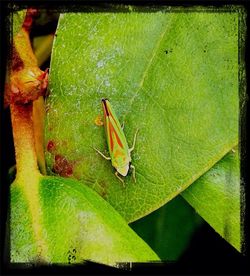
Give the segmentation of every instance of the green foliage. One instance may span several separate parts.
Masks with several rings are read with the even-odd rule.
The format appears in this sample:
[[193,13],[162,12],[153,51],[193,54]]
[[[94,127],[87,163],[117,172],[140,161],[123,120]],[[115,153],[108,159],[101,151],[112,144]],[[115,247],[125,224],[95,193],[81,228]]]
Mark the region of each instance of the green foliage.
[[195,210],[179,195],[167,204],[145,217],[130,224],[132,228],[158,255],[163,261],[176,261],[183,253],[188,246],[193,235],[199,228],[199,227],[203,221],[200,216],[196,214]]
[[240,176],[239,157],[239,153],[237,150],[228,154],[217,164],[182,193],[182,195],[195,209],[216,231],[239,251],[241,250],[242,239],[241,238],[240,191]]
[[[24,262],[81,263],[87,260],[118,266],[117,262],[131,261],[142,262],[160,260],[177,260],[188,245],[191,237],[202,221],[188,203],[222,236],[240,252],[241,247],[240,224],[240,179],[238,151],[227,154],[238,142],[238,69],[238,27],[239,14],[236,9],[228,13],[194,10],[188,13],[179,9],[177,13],[172,11],[139,12],[129,8],[130,12],[80,13],[61,15],[54,45],[50,71],[50,95],[47,101],[48,113],[46,127],[47,160],[49,173],[74,178],[42,177],[30,180],[28,185],[17,179],[11,186],[11,262]],[[103,126],[97,123],[102,115],[101,98],[108,98],[115,110],[121,123],[125,123],[125,135],[130,146],[137,127],[139,132],[135,149],[131,157],[136,169],[137,184],[133,182],[131,173],[125,177],[125,188],[115,176],[111,163],[100,157],[91,147],[96,147],[107,155],[107,144]],[[25,15],[25,10],[14,14],[14,35],[19,31]],[[126,223],[141,219],[130,224],[135,233]],[[14,172],[10,169],[10,180]]]
[[[53,146],[45,153],[50,174],[54,172],[65,176],[71,176],[88,185],[102,195],[129,223],[144,216],[162,206],[181,192],[207,171],[238,143],[238,13],[204,12],[153,12],[143,13],[137,12],[119,13],[69,13],[61,15],[52,54],[50,77],[50,95],[47,101],[46,143]],[[125,178],[125,189],[115,176],[111,163],[105,160],[94,151],[92,147],[98,148],[107,155],[107,145],[103,127],[95,125],[95,120],[98,115],[102,115],[101,102],[102,97],[108,98],[115,109],[120,122],[125,122],[124,131],[130,146],[136,129],[139,128],[137,143],[132,156],[132,161],[136,168],[137,183],[134,184],[131,173]],[[61,161],[58,169],[58,155]]]
[[39,177],[36,182],[33,178],[33,184],[38,187],[32,187],[32,191],[38,190],[37,195],[34,191],[32,198],[32,202],[28,200],[27,192],[24,188],[25,184],[20,181],[15,181],[11,187],[11,262],[48,262],[65,264],[69,262],[72,263],[83,263],[85,259],[119,267],[118,262],[146,262],[159,260],[158,256],[151,249],[142,239],[133,232],[122,217],[104,200],[95,192],[86,186],[74,180],[52,177]]
[[21,11],[13,12],[13,20],[12,25],[13,29],[12,30],[12,34],[13,36],[17,34],[21,28],[26,14],[26,10],[19,10]]

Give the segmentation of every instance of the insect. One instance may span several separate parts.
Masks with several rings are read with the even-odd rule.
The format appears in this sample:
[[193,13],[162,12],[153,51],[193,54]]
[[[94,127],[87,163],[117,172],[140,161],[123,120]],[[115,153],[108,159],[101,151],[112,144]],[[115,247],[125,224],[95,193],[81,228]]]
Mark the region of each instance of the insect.
[[105,156],[105,155],[95,148],[94,148],[101,156],[107,160],[111,160],[112,165],[116,170],[115,175],[124,185],[124,181],[119,175],[123,176],[127,175],[130,168],[133,170],[133,178],[136,183],[135,172],[135,167],[131,163],[131,153],[134,149],[138,130],[138,128],[134,136],[133,144],[131,148],[128,147],[127,141],[123,131],[123,127],[121,126],[113,109],[112,108],[110,103],[108,99],[102,99],[102,104],[104,116],[104,124],[107,140],[110,157]]

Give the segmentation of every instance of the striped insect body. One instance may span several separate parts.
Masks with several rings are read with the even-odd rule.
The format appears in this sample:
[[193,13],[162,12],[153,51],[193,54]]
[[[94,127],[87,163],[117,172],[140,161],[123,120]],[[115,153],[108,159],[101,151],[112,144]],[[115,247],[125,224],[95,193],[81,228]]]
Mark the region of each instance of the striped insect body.
[[129,148],[123,129],[108,99],[102,99],[102,104],[104,116],[104,124],[107,141],[110,157],[107,157],[102,153],[99,150],[95,149],[99,154],[107,160],[111,160],[112,165],[116,170],[115,174],[118,178],[120,180],[124,183],[124,181],[119,175],[123,176],[127,175],[130,168],[133,169],[133,178],[136,183],[135,172],[135,167],[131,163],[131,152],[134,150],[138,129],[135,134],[132,148]]

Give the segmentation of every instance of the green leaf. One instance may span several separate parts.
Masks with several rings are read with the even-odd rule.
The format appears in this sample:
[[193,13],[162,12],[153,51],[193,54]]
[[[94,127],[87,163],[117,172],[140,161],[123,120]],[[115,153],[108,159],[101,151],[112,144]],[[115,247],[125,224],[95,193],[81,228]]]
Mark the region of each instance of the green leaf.
[[13,26],[12,32],[13,30],[12,35],[14,36],[19,32],[22,26],[23,22],[25,18],[26,12],[26,8],[25,10],[21,10],[19,11],[13,12],[13,24],[12,28]]
[[16,180],[11,186],[11,262],[25,263],[36,262],[48,262],[65,264],[68,263],[83,263],[85,259],[114,266],[119,266],[118,262],[146,262],[159,260],[158,256],[151,249],[143,240],[132,231],[124,220],[113,208],[94,191],[86,186],[74,180],[52,177],[45,177],[39,176],[37,179],[33,178],[29,181],[28,191],[24,183],[20,180]]
[[[168,12],[164,11],[152,12],[132,12],[70,13],[61,15],[53,48],[50,76],[50,95],[47,101],[46,141],[48,150],[46,156],[49,173],[73,177],[87,184],[101,195],[129,222],[144,216],[160,207],[184,190],[223,157],[238,141],[238,13],[229,9],[230,13],[212,12]],[[132,163],[136,168],[136,185],[130,172],[125,178],[125,189],[114,174],[115,171],[110,162],[98,155],[92,147],[96,148],[108,155],[104,128],[95,124],[96,117],[102,116],[101,98],[109,99],[121,123],[125,123],[124,131],[130,147],[137,127],[139,131],[135,149],[132,154]]]
[[191,239],[196,230],[197,230],[203,221],[202,219],[186,201],[181,196],[177,196],[167,204],[145,217],[130,224],[131,228],[152,248],[163,261],[177,261],[178,259],[189,245]]
[[209,224],[225,239],[239,251],[240,251],[242,242],[241,238],[240,193],[240,168],[239,155],[238,151],[232,152],[228,154],[210,170],[205,175],[200,178],[181,194]]

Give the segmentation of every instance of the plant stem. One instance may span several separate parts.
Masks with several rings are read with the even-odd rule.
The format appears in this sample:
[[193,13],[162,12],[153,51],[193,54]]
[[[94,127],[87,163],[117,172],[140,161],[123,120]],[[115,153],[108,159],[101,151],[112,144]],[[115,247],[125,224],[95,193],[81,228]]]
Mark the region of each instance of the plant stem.
[[45,154],[44,152],[45,148],[44,134],[45,122],[44,124],[45,118],[45,107],[44,100],[42,96],[41,95],[38,99],[33,102],[33,118],[34,138],[35,146],[37,157],[38,164],[40,172],[44,175],[46,175],[46,171]]
[[39,67],[50,57],[51,53],[52,46],[54,38],[54,34],[50,34],[43,36],[35,37],[33,41],[33,50],[35,55],[37,59],[37,62]]
[[32,177],[36,177],[39,173],[37,163],[37,159],[35,150],[34,139],[33,127],[32,116],[32,103],[24,105],[14,104],[14,103],[10,105],[14,142],[15,147],[16,165],[17,174],[16,175],[16,179],[30,180]]
[[[44,143],[45,143],[44,138],[44,132],[45,110],[44,98],[41,95],[38,99],[33,102],[33,121],[34,131],[35,145],[38,163],[40,171],[43,175],[46,175],[46,167],[44,151],[45,148]],[[33,47],[34,53],[37,59],[38,66],[41,66],[49,57],[51,53],[52,43],[53,43],[54,35],[50,34],[45,36],[35,37],[33,43]]]

